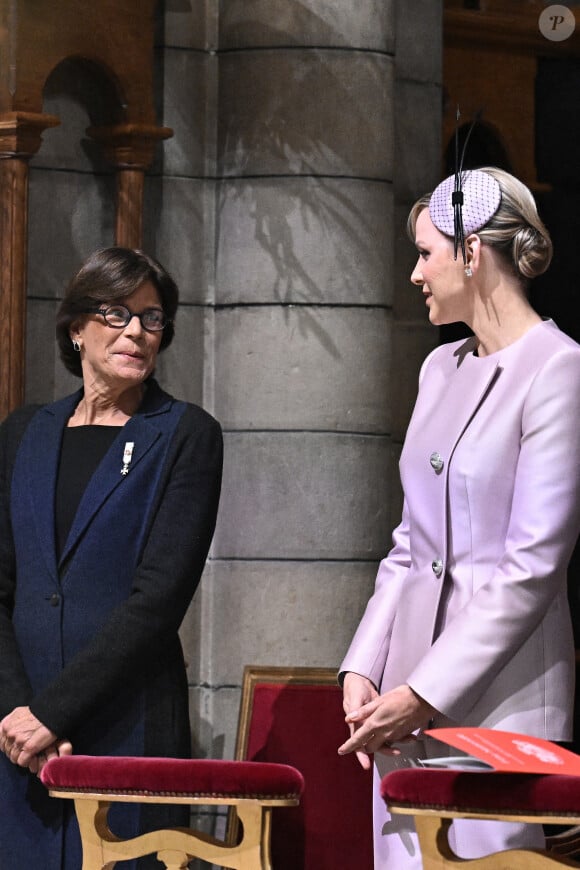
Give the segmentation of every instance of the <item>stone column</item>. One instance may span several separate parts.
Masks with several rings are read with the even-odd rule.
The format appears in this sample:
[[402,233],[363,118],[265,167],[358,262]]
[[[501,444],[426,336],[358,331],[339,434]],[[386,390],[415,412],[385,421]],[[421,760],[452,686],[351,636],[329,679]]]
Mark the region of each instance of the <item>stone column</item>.
[[[205,405],[224,425],[226,452],[222,501],[215,540],[202,583],[181,632],[189,668],[194,751],[210,757],[232,757],[244,664],[338,666],[371,591],[378,560],[387,551],[401,501],[396,462],[415,391],[418,365],[436,338],[408,278],[414,254],[403,229],[409,204],[439,179],[441,7],[430,0],[253,0],[204,0],[189,12],[188,3],[167,5],[162,45],[158,45],[160,122],[174,129],[174,137],[165,143],[145,191],[144,245],[172,271],[182,291],[176,340],[158,364],[160,382],[177,395]],[[216,822],[211,814],[197,821],[212,830]]]
[[372,589],[377,562],[387,550],[400,499],[396,460],[420,361],[435,339],[407,281],[412,248],[404,238],[404,216],[411,201],[437,180],[439,165],[439,4],[368,0],[341,2],[262,0],[251,4],[234,0],[222,5],[219,19],[215,308],[213,409],[225,428],[226,455],[222,503],[212,555],[197,606],[197,639],[190,635],[198,740],[208,754],[232,755],[243,664],[338,666]]

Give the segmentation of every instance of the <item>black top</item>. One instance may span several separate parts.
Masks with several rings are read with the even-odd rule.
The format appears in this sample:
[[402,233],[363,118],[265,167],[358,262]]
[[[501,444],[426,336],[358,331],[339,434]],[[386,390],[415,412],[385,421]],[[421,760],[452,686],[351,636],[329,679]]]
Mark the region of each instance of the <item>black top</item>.
[[57,556],[61,554],[64,547],[80,502],[88,483],[122,427],[117,426],[85,425],[76,427],[68,427],[64,429],[56,488],[55,517],[55,528]]

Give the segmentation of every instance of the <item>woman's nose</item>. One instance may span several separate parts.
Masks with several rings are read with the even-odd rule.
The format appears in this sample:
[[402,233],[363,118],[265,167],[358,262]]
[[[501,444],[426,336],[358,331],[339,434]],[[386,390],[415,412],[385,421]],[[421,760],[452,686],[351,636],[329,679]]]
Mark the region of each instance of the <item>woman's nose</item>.
[[141,336],[144,332],[144,328],[141,321],[139,314],[132,314],[131,318],[124,328],[124,332],[132,336],[136,335]]
[[410,279],[413,284],[420,286],[422,286],[424,282],[421,269],[421,262],[419,258],[411,274],[411,278]]

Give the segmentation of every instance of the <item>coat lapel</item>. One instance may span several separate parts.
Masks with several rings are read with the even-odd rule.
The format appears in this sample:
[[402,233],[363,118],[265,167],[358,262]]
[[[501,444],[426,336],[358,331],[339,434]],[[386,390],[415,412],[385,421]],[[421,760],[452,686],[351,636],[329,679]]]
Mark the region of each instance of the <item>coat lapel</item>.
[[62,400],[41,409],[32,420],[25,434],[22,459],[29,497],[32,504],[32,514],[36,526],[37,538],[51,576],[58,582],[55,546],[55,519],[54,510],[56,483],[63,430],[70,415],[80,399],[82,392],[78,392]]
[[[129,475],[138,473],[140,464],[169,424],[168,413],[173,403],[173,399],[162,391],[153,380],[149,385],[146,398],[138,412],[124,426],[119,428],[119,433],[92,477],[82,497],[59,562],[62,566],[96,514],[115,489],[123,484]],[[133,444],[127,476],[122,474],[126,444]]]
[[453,360],[458,362],[454,381],[448,392],[450,421],[451,425],[450,430],[451,439],[450,446],[450,455],[464,432],[489,393],[501,369],[497,355],[483,358],[476,358],[470,353],[465,353],[465,346],[461,346],[453,355]]
[[174,400],[160,389],[156,382],[151,381],[139,412],[123,427],[92,478],[82,498],[64,549],[57,565],[55,537],[55,495],[63,431],[69,418],[82,396],[82,390],[50,405],[41,408],[31,421],[24,437],[19,457],[26,483],[26,497],[30,499],[38,544],[43,554],[50,576],[58,583],[58,564],[62,564],[77,543],[87,526],[113,490],[126,479],[121,473],[125,443],[134,443],[129,474],[134,473],[146,455],[168,425],[174,426],[176,421],[167,419]]
[[[103,504],[116,488],[123,485],[129,475],[138,473],[140,463],[157,440],[161,435],[159,429],[142,416],[136,415],[124,426],[119,428],[119,433],[91,479],[83,495],[61,556],[59,564],[63,564],[92,520]],[[133,447],[127,476],[122,474],[124,452],[126,443],[133,443]]]
[[473,345],[471,339],[456,349],[451,356],[444,358],[443,363],[434,371],[429,372],[429,381],[421,391],[409,429],[422,449],[443,450],[448,460],[462,435],[488,394],[500,370],[497,356],[474,358],[471,352]]
[[[428,381],[423,385],[409,429],[406,442],[410,449],[406,461],[411,470],[412,479],[405,473],[405,490],[413,505],[413,513],[419,517],[418,526],[429,530],[433,543],[433,556],[440,556],[445,564],[447,558],[448,522],[447,479],[450,459],[465,430],[489,394],[501,369],[497,357],[475,359],[470,352],[470,342],[462,346],[438,368],[429,372]],[[416,609],[416,597],[401,595],[384,674],[383,688],[391,688],[404,682],[427,651],[432,646],[443,583],[435,582],[429,566],[426,573],[414,581],[421,583],[421,609]],[[429,464],[430,454],[435,451],[441,453],[445,460],[443,482],[435,473],[414,477],[415,470]],[[412,644],[407,643],[410,630],[416,641]],[[442,553],[436,549],[436,541],[442,548]]]

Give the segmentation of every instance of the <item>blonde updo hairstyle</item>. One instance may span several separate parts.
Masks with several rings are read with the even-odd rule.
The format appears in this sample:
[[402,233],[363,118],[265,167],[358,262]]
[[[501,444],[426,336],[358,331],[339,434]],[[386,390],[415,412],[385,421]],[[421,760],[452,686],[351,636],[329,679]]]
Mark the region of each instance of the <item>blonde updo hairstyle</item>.
[[[553,251],[552,244],[548,231],[539,217],[535,201],[531,192],[523,183],[507,172],[495,167],[482,167],[478,171],[489,173],[498,183],[501,190],[501,201],[498,210],[484,226],[476,231],[482,243],[498,251],[505,261],[515,272],[518,278],[526,282],[545,272],[550,264]],[[407,232],[414,243],[418,214],[429,205],[430,193],[420,198],[412,207],[407,222]]]

